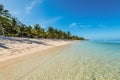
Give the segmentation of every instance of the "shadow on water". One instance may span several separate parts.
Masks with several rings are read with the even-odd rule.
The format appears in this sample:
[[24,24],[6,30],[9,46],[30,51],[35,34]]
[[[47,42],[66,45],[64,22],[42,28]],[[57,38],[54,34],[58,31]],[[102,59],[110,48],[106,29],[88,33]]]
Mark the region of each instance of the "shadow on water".
[[32,43],[45,45],[48,46],[52,46],[49,44],[44,43],[46,42],[37,41],[33,39],[21,38],[13,38],[7,37],[5,38],[1,38],[5,40],[15,41],[23,43],[32,44]]
[[1,43],[0,42],[0,47],[6,49],[10,49],[10,48]]

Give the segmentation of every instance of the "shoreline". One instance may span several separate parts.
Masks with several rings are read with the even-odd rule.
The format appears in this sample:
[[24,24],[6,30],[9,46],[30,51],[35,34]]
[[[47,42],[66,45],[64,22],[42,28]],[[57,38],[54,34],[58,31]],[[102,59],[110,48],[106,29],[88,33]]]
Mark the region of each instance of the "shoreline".
[[24,56],[30,55],[31,54],[35,54],[42,51],[57,47],[66,45],[75,42],[71,40],[62,40],[46,39],[39,39],[23,38],[16,38],[12,37],[14,38],[8,37],[10,38],[0,38],[0,63],[6,61],[17,58]]

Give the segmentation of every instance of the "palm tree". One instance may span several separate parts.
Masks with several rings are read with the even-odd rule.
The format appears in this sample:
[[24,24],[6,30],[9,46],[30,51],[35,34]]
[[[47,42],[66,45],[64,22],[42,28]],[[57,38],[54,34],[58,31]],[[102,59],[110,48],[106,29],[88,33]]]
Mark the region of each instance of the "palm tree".
[[0,5],[0,21],[2,21],[2,17],[5,17],[10,18],[11,15],[10,15],[8,10],[5,10],[3,5],[1,3]]
[[41,27],[39,26],[41,25],[37,24],[34,26],[34,33],[35,37],[39,38],[40,36],[39,37]]
[[14,17],[12,17],[11,20],[11,26],[10,26],[11,28],[11,32],[14,37],[15,35],[15,34],[19,32],[18,23],[18,19]]
[[50,27],[48,27],[47,34],[47,38],[53,38],[54,28]]
[[18,28],[18,32],[20,37],[25,37],[26,33],[25,32],[26,25],[22,23],[20,23]]
[[67,39],[70,39],[71,38],[71,34],[68,30],[67,35]]
[[32,27],[30,26],[26,26],[24,30],[24,33],[26,36],[27,37],[33,38],[32,31]]
[[9,26],[9,21],[10,15],[8,10],[5,10],[3,5],[1,3],[0,6],[0,24],[2,25],[0,31],[1,32],[2,27],[7,28],[5,27],[9,28],[6,26]]
[[0,26],[0,35],[1,33],[2,27],[6,28],[7,31],[9,36],[15,36],[15,35],[17,32],[19,36],[24,37],[30,37],[35,38],[33,37],[42,38],[59,39],[67,39],[80,40],[84,40],[84,38],[82,37],[76,36],[72,36],[70,32],[65,32],[61,30],[55,29],[53,27],[49,27],[48,26],[47,31],[38,24],[37,23],[34,27],[28,26],[27,26],[18,20],[17,18],[13,17],[10,15],[8,10],[5,10],[3,5],[1,3],[0,5],[0,22],[2,26],[1,28]]

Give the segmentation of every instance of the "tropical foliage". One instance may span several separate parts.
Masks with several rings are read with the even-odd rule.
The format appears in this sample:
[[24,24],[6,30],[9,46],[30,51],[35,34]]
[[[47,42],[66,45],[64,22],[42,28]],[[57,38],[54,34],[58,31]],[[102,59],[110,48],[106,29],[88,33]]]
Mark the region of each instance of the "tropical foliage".
[[19,21],[19,20],[11,15],[10,14],[8,10],[5,10],[3,5],[1,3],[0,6],[0,34],[2,34],[2,28],[3,26],[6,30],[7,34],[7,36],[22,37],[38,38],[42,38],[53,39],[69,39],[80,40],[84,40],[84,39],[83,37],[73,36],[72,36],[70,32],[65,32],[61,30],[55,29],[53,27],[49,27],[46,29],[42,28],[39,24],[37,24],[33,26],[28,26]]

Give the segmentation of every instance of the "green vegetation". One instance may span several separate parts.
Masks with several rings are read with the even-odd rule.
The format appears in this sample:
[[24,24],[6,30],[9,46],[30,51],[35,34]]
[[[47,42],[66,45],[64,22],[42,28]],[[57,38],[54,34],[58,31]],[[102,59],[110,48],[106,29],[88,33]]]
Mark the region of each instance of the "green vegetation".
[[35,38],[39,38],[54,39],[67,39],[80,40],[84,40],[84,39],[83,37],[73,36],[72,36],[70,32],[64,32],[60,30],[56,29],[55,29],[52,27],[48,27],[48,29],[46,30],[43,28],[38,24],[34,25],[34,27],[30,26],[28,26],[24,24],[16,18],[11,15],[8,10],[5,10],[3,5],[1,3],[0,6],[0,23],[2,27],[0,27],[0,36],[2,33],[2,28],[3,26],[6,30],[7,34],[7,36],[16,37],[26,37]]

